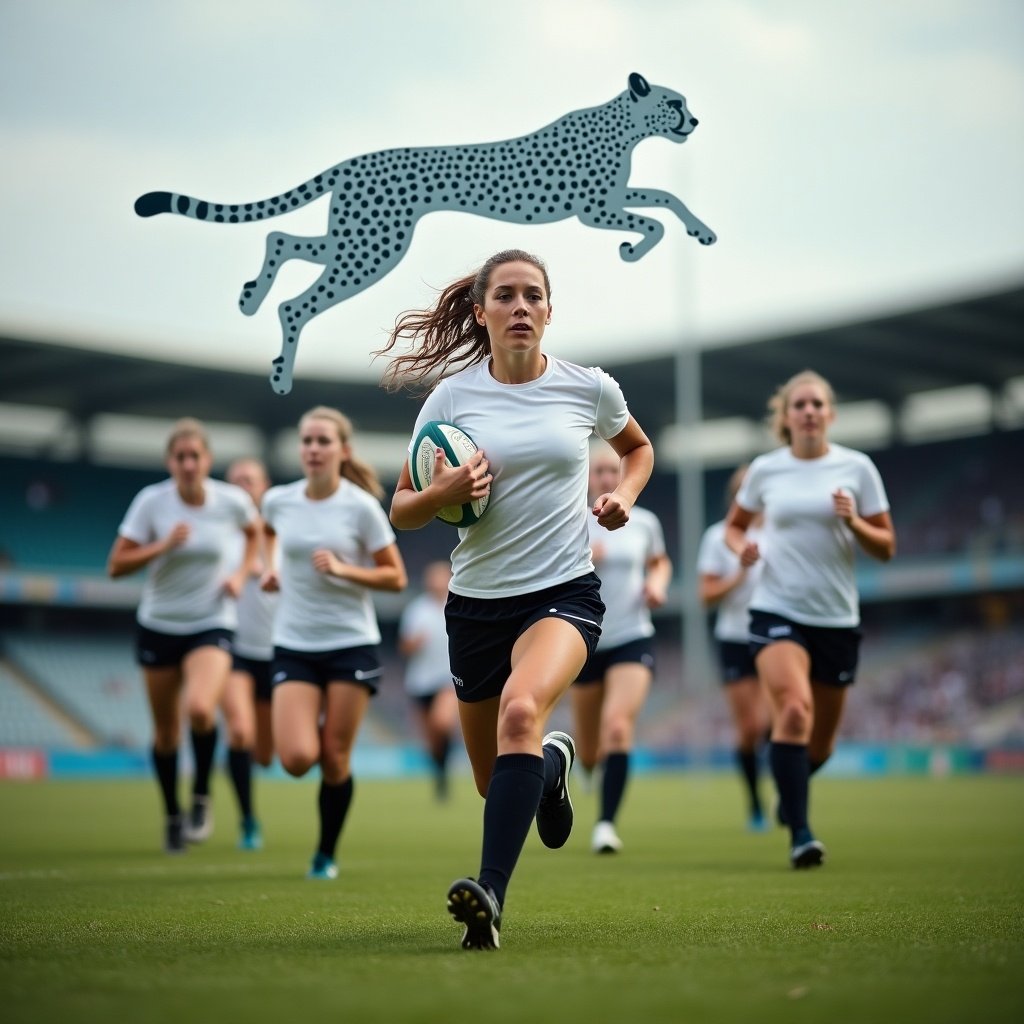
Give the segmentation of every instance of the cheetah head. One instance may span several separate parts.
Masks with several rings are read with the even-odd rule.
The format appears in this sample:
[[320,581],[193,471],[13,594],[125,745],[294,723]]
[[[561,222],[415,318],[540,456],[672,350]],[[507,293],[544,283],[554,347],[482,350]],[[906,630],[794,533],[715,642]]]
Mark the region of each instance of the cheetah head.
[[628,95],[631,102],[629,106],[635,123],[649,135],[661,135],[675,142],[683,143],[699,122],[689,112],[684,96],[674,91],[660,86],[651,86],[640,73],[631,73],[628,80]]

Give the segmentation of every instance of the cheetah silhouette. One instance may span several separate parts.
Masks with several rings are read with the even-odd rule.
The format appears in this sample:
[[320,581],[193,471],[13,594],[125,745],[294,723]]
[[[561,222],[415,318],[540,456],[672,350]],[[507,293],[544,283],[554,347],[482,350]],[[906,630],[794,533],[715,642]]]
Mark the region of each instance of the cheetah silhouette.
[[628,186],[633,147],[646,138],[657,135],[682,144],[697,125],[682,95],[663,87],[650,85],[638,72],[628,76],[628,88],[604,105],[573,111],[530,135],[486,144],[391,149],[354,157],[273,198],[241,204],[213,203],[170,192],[150,192],[137,199],[134,211],[143,218],[166,212],[218,223],[241,223],[267,219],[331,195],[329,229],[321,237],[302,237],[275,231],[267,237],[264,264],[255,279],[245,283],[238,303],[244,315],[253,315],[260,307],[285,261],[298,259],[324,267],[318,279],[305,292],[279,305],[283,349],[273,361],[271,385],[279,395],[289,393],[300,332],[316,315],[366,289],[386,275],[406,255],[417,220],[434,210],[460,211],[518,224],[548,223],[573,217],[589,227],[636,232],[640,240],[620,244],[621,259],[636,262],[662,239],[665,229],[659,221],[627,212],[627,208],[665,207],[675,214],[702,245],[714,244],[717,236],[674,195],[664,190]]

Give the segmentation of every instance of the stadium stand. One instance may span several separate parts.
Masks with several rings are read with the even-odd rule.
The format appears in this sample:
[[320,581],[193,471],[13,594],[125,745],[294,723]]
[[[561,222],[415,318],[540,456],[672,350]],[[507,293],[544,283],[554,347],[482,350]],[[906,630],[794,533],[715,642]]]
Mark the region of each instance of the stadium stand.
[[6,656],[36,682],[49,697],[105,745],[116,747],[142,747],[150,743],[151,727],[145,695],[134,660],[129,637],[113,638],[40,632],[13,632],[4,636]]
[[39,747],[69,748],[79,743],[73,733],[54,717],[51,711],[21,683],[9,669],[0,663],[0,748]]
[[[792,373],[811,365],[833,380],[842,402],[879,402],[892,414],[889,434],[855,446],[871,453],[887,483],[898,533],[898,558],[889,566],[866,565],[864,659],[842,735],[847,740],[1024,744],[1024,477],[1017,469],[1024,461],[1024,288],[1015,288],[858,323],[710,349],[701,354],[704,418],[741,418],[756,432],[769,390]],[[419,403],[354,381],[301,380],[288,403],[272,397],[262,375],[185,366],[0,336],[0,401],[61,411],[64,423],[44,441],[9,443],[0,435],[0,651],[103,744],[143,747],[151,732],[141,680],[130,653],[131,620],[140,578],[112,583],[102,578],[109,546],[129,501],[142,486],[165,477],[160,450],[144,470],[103,463],[92,446],[91,421],[104,413],[176,419],[180,415],[255,426],[271,453],[277,432],[294,427],[295,410],[322,403],[338,405],[351,415],[359,430],[399,437],[411,427]],[[640,725],[640,742],[665,751],[728,744],[731,726],[715,678],[692,679],[681,649],[678,576],[673,598],[659,618],[658,680]],[[901,428],[901,408],[908,396],[969,383],[986,390],[992,414],[959,436],[912,440]],[[674,423],[673,357],[661,356],[607,367],[643,412],[643,424],[655,438]],[[386,682],[371,711],[371,736],[383,743],[412,735],[392,638],[402,601],[388,595],[378,603],[385,635]],[[679,552],[678,483],[671,460],[662,459],[641,501],[662,519],[670,552]],[[434,524],[398,538],[412,579],[429,560],[446,555],[454,539],[450,527]],[[25,688],[0,671],[0,747],[9,743]],[[706,521],[720,519],[723,485],[732,468],[719,460],[704,471]],[[32,727],[40,745],[69,743],[57,721]]]

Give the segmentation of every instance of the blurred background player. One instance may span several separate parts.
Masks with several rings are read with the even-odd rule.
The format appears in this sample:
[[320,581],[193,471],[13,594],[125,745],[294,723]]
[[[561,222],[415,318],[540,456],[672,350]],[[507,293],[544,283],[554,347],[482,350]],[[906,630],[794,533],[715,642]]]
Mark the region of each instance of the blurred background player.
[[438,799],[446,799],[448,794],[448,759],[458,720],[458,701],[452,684],[444,610],[451,576],[450,566],[447,562],[435,561],[427,565],[423,574],[424,591],[405,606],[399,624],[399,652],[406,658],[405,687],[410,698],[430,757],[435,767],[435,788]]
[[[182,853],[186,841],[201,842],[211,834],[213,822],[209,800],[211,771],[217,739],[216,714],[230,672],[232,635],[236,622],[235,604],[257,555],[257,512],[250,497],[238,487],[209,478],[212,458],[204,427],[197,420],[184,419],[175,424],[165,448],[170,479],[141,489],[123,519],[108,559],[108,574],[115,578],[148,568],[137,616],[136,655],[144,676],[154,724],[153,762],[166,812],[165,850]],[[182,692],[190,725],[194,764],[192,805],[186,819],[182,815],[177,793]],[[236,539],[240,532],[246,537],[241,557]]]
[[263,588],[281,591],[273,628],[272,707],[273,737],[280,762],[289,775],[300,776],[319,763],[322,778],[318,796],[319,840],[307,877],[330,881],[338,876],[334,853],[354,794],[351,760],[355,739],[381,675],[379,648],[381,637],[370,590],[401,591],[406,585],[406,571],[393,532],[378,499],[384,494],[373,469],[353,453],[351,421],[336,409],[320,406],[306,413],[299,422],[299,447],[304,479],[269,489],[263,498],[262,512],[268,543]]
[[[270,766],[273,754],[271,719],[271,661],[273,653],[272,634],[273,618],[278,598],[276,594],[265,591],[260,587],[260,580],[266,568],[264,535],[261,527],[259,554],[237,600],[237,627],[234,635],[232,668],[221,705],[228,734],[228,770],[236,793],[241,819],[239,847],[244,850],[257,850],[263,846],[262,832],[254,811],[251,764],[253,759],[262,766]],[[241,458],[230,464],[226,475],[228,482],[241,488],[249,494],[258,509],[269,486],[269,479],[263,462],[253,458]]]
[[[672,573],[672,564],[666,552],[663,531],[654,513],[634,505],[626,525],[609,534],[592,516],[588,521],[592,557],[601,582],[601,595],[606,607],[600,640],[571,689],[578,757],[588,774],[600,765],[599,815],[590,840],[593,852],[614,854],[623,848],[614,824],[627,784],[637,719],[649,691],[654,672],[654,627],[649,610],[664,605]],[[600,495],[614,491],[619,482],[620,458],[607,444],[594,442],[591,448],[589,474],[589,501],[592,505]]]
[[[748,552],[742,557],[733,552],[725,542],[725,520],[709,525],[702,538],[698,555],[700,597],[705,605],[717,610],[714,634],[717,642],[722,682],[736,737],[736,761],[745,789],[748,805],[748,826],[756,832],[768,828],[758,786],[762,752],[768,733],[770,719],[768,703],[759,683],[749,642],[749,601],[763,564]],[[742,465],[732,474],[727,487],[727,509],[732,503],[748,468]],[[757,543],[760,538],[761,513],[752,518],[746,533],[748,540]]]
[[763,513],[763,568],[751,598],[750,639],[759,677],[770,701],[772,722],[770,764],[779,794],[781,818],[791,831],[791,865],[800,869],[823,863],[826,849],[811,831],[808,814],[809,777],[830,757],[850,686],[855,679],[861,635],[859,600],[854,572],[856,548],[884,562],[895,555],[895,536],[884,485],[869,456],[829,441],[828,430],[835,417],[835,399],[830,383],[813,371],[802,371],[781,386],[769,402],[774,432],[785,445],[753,460],[727,517],[726,538],[731,549],[748,565],[762,558],[760,544],[746,535],[758,512]]

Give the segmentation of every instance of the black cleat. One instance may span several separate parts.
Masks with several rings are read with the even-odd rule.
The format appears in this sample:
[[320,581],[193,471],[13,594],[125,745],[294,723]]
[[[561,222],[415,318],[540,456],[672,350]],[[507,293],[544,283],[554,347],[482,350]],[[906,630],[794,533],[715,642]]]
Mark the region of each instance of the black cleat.
[[164,850],[170,854],[180,854],[186,851],[183,816],[179,814],[167,816],[165,833]]
[[208,796],[194,796],[191,809],[184,821],[184,837],[188,843],[200,843],[205,841],[212,835],[213,827],[213,815]]
[[790,856],[791,864],[794,869],[803,869],[821,866],[825,858],[826,851],[824,845],[819,841],[813,838],[793,847]]
[[575,757],[575,748],[573,739],[566,733],[554,730],[543,738],[543,747],[554,747],[562,762],[562,771],[558,784],[553,791],[542,798],[536,816],[537,830],[543,844],[550,848],[561,848],[570,836],[573,824],[573,810],[568,787],[568,779]]
[[454,919],[465,926],[462,942],[462,949],[496,949],[500,947],[499,936],[501,921],[501,909],[491,889],[471,878],[462,878],[451,884],[447,898],[447,909]]

